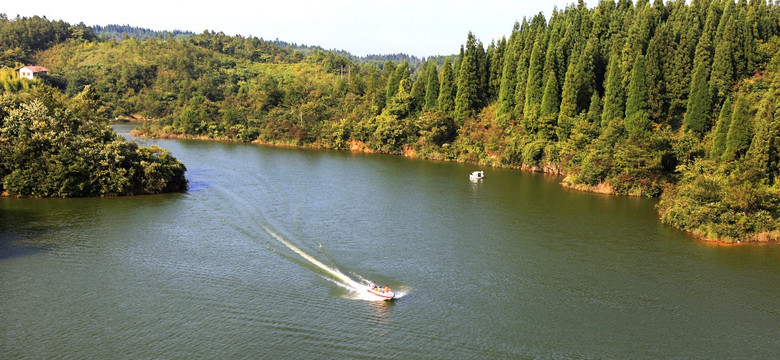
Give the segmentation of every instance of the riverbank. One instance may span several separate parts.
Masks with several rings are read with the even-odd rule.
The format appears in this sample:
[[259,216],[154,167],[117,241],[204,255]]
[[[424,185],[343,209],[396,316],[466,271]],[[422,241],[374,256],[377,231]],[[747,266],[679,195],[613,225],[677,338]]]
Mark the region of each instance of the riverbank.
[[[483,167],[502,168],[547,174],[561,177],[560,185],[566,188],[578,191],[609,195],[613,196],[618,195],[609,181],[601,182],[594,186],[573,183],[569,174],[565,173],[559,164],[547,164],[536,166],[509,166],[487,161],[468,161],[445,155],[447,151],[430,152],[438,156],[426,156],[426,152],[420,151],[412,147],[406,147],[399,154],[387,153],[388,154],[434,161],[449,161],[474,164]],[[739,245],[755,243],[768,244],[780,244],[780,231],[760,232],[744,238],[724,237],[720,238],[709,236],[710,232],[694,229],[688,229],[672,226],[687,233],[692,237],[704,242],[728,245]],[[381,153],[372,149],[363,142],[354,140],[349,141],[346,149],[336,149],[320,144],[301,145],[288,142],[274,142],[255,140],[251,144],[266,146],[323,150],[338,150],[365,153]],[[131,132],[131,136],[167,139],[184,139],[214,141],[242,142],[228,137],[213,137],[198,135],[170,134],[156,134],[150,135],[136,129]],[[637,196],[641,197],[641,193],[630,193],[624,196]],[[659,218],[664,219],[661,215],[661,210],[658,206]]]

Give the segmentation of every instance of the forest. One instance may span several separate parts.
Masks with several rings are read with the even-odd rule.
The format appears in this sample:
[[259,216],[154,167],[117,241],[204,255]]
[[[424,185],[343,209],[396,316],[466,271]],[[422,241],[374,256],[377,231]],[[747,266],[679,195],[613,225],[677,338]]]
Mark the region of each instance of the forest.
[[[0,82],[2,89],[0,96],[0,192],[3,196],[50,197],[71,197],[133,195],[183,191],[187,189],[186,167],[166,150],[156,146],[142,147],[119,136],[109,127],[105,104],[89,84],[72,96],[66,96],[62,91],[39,80],[31,81],[18,77],[14,68],[0,68]],[[49,22],[39,18],[30,20],[25,35],[39,42],[28,41],[18,46],[4,49],[4,55],[19,62],[18,56],[27,56],[82,31],[91,34],[89,28]],[[8,23],[0,23],[3,34],[2,39],[8,40]]]
[[0,18],[0,65],[9,67],[34,63],[53,70],[42,82],[73,99],[89,87],[104,105],[98,110],[105,116],[143,120],[137,132],[145,136],[186,137],[385,153],[561,174],[563,185],[577,189],[632,196],[661,197],[657,208],[661,221],[704,239],[726,242],[780,241],[780,117],[775,114],[780,81],[780,6],[763,0],[661,1],[604,0],[590,9],[582,1],[554,11],[549,19],[541,13],[513,24],[507,37],[484,44],[471,32],[453,55],[426,59],[358,59],[343,52],[310,48],[304,52],[286,43],[208,31],[181,38],[165,37],[106,39],[82,24],[75,26],[39,18]]

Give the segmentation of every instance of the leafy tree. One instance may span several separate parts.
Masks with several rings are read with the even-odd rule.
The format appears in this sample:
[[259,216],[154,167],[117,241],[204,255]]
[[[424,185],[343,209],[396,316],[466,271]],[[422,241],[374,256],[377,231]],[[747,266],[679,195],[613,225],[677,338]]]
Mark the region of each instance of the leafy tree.
[[[1,102],[11,106],[5,108],[0,128],[0,182],[4,191],[13,196],[66,197],[124,195],[181,191],[187,190],[187,183],[184,174],[187,168],[166,151],[159,148],[144,148],[125,141],[110,129],[105,123],[93,121],[94,117],[87,114],[83,119],[77,118],[66,106],[66,101],[57,95],[52,96],[39,91],[30,102],[25,102],[23,98],[6,98]],[[86,101],[90,96],[90,89],[86,89],[78,101]],[[80,105],[72,105],[76,109],[80,109]]]

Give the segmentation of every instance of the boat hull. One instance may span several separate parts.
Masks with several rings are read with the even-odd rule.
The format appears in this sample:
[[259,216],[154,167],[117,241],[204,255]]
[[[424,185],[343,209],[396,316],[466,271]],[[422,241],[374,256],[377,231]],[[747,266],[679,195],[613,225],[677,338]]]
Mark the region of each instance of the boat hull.
[[393,299],[395,295],[392,291],[390,292],[384,292],[376,291],[371,289],[367,289],[367,291],[371,294],[381,298],[385,300],[391,300]]

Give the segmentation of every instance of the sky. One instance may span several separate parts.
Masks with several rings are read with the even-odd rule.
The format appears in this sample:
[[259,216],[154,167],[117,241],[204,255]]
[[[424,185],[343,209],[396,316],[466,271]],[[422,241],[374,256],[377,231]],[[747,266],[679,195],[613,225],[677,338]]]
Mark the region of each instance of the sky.
[[[231,35],[253,36],[267,40],[277,39],[291,43],[320,46],[326,49],[344,50],[356,55],[403,53],[420,57],[456,54],[470,31],[486,46],[492,41],[510,35],[514,23],[542,12],[548,20],[554,8],[563,9],[577,0],[451,0],[447,1],[369,0],[302,1],[298,0],[253,1],[241,0],[225,0],[157,1],[143,0],[112,2],[88,0],[37,0],[33,1],[9,1],[0,6],[0,13],[5,13],[10,19],[20,15],[24,17],[45,16],[50,20],[62,20],[72,24],[83,22],[89,26],[96,25],[123,24],[155,30],[184,30],[200,33],[207,29]],[[587,7],[594,7],[598,0],[586,0]]]

